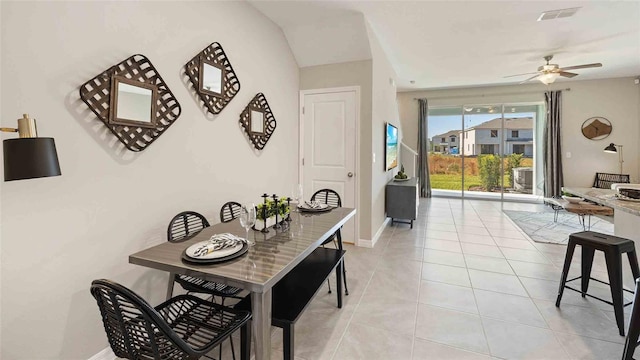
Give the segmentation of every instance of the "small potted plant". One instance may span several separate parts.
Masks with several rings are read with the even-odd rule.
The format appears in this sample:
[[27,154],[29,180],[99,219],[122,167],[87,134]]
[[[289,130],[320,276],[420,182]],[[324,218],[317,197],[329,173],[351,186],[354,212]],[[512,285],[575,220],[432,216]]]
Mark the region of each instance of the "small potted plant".
[[266,198],[265,202],[257,205],[256,219],[255,230],[262,230],[270,227],[276,224],[276,213],[277,215],[277,220],[281,221],[285,219],[290,210],[286,197],[280,197],[277,202],[270,198]]

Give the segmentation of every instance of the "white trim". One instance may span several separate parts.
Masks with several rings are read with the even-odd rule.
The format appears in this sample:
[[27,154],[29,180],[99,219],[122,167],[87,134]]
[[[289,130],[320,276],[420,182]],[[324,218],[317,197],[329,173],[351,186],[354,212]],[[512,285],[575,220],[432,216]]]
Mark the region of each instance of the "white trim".
[[359,239],[357,245],[357,246],[361,247],[370,248],[374,248],[375,244],[376,244],[382,234],[382,233],[387,226],[391,219],[387,217],[371,240],[365,239]]
[[87,360],[112,360],[117,359],[117,357],[109,346],[91,357]]
[[[299,101],[299,149],[298,164],[299,174],[298,182],[303,185],[303,172],[302,161],[304,153],[304,99],[305,95],[346,92],[355,92],[355,175],[356,182],[355,187],[355,208],[358,209],[360,202],[360,195],[359,176],[363,176],[360,172],[360,121],[361,103],[360,86],[348,86],[344,87],[326,88],[304,90],[300,90]],[[355,217],[355,243],[359,245],[360,223],[359,212],[357,211]]]

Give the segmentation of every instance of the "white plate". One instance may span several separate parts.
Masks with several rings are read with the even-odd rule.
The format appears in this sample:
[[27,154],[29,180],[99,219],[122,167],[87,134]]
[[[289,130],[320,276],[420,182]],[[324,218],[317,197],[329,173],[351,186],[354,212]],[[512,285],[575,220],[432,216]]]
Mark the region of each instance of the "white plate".
[[318,206],[316,207],[311,207],[306,204],[306,202],[304,203],[302,203],[297,207],[303,210],[310,211],[321,211],[326,210],[329,206],[329,205],[322,203],[318,203]]
[[223,257],[231,255],[241,250],[243,246],[243,242],[239,241],[237,243],[235,246],[230,247],[219,250],[213,251],[205,255],[201,256],[196,256],[194,252],[204,246],[211,241],[206,239],[206,241],[202,241],[192,245],[186,249],[186,255],[192,258],[197,259],[214,259]]

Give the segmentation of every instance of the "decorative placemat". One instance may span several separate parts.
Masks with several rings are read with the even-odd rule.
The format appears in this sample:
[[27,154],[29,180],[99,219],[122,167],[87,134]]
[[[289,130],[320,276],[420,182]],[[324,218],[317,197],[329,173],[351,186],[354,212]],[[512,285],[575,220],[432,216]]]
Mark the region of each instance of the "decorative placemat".
[[[214,42],[200,52],[185,65],[185,71],[206,109],[213,114],[219,114],[224,108],[236,95],[240,89],[240,83],[224,51],[219,43]],[[222,97],[212,95],[199,91],[200,87],[200,80],[201,58],[224,68],[224,78],[222,92]]]
[[[149,59],[143,55],[136,54],[109,68],[85,83],[79,89],[80,97],[113,134],[130,150],[136,152],[144,150],[169,128],[178,118],[181,112],[181,108],[179,103]],[[137,81],[157,87],[156,116],[156,126],[151,128],[128,125],[122,125],[109,123],[112,82],[114,75]]]

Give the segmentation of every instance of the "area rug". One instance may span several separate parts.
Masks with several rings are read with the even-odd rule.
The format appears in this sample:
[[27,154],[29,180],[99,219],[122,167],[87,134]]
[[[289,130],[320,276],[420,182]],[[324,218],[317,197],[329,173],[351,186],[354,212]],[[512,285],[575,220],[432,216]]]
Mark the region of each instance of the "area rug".
[[[509,210],[502,211],[523,231],[533,240],[537,242],[560,244],[567,244],[569,235],[573,233],[583,231],[583,228],[579,221],[578,215],[561,210],[558,215],[557,222],[554,222],[554,211],[550,210],[541,212],[533,212]],[[591,216],[591,230],[607,234],[613,234],[613,218],[603,218]],[[588,224],[588,218],[586,219]]]

